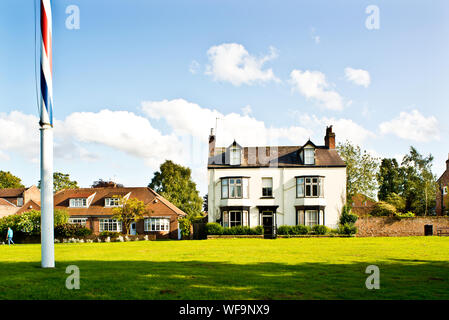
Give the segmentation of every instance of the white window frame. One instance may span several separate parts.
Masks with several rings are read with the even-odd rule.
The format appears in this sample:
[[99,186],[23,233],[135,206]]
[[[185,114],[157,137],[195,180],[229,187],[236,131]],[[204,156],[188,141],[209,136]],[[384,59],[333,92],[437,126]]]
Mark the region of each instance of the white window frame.
[[69,207],[74,208],[83,208],[87,207],[87,198],[72,198],[70,199],[69,200]]
[[[305,176],[303,177],[297,177],[296,184],[297,182],[296,193],[296,198],[324,198],[324,177],[312,176]],[[313,192],[316,186],[316,194]]]
[[114,219],[100,219],[99,224],[99,232],[107,231],[116,232],[122,232],[122,225],[121,221],[118,221]]
[[86,226],[87,218],[72,218],[72,217],[68,219],[68,223],[73,224],[80,224],[82,226]]
[[449,189],[448,191],[449,187],[448,186],[444,186],[443,189],[443,195],[445,195],[449,193]]
[[307,165],[314,165],[315,163],[315,149],[313,148],[304,148],[304,164]]
[[[262,180],[262,197],[273,197],[273,178],[271,177],[263,177]],[[264,191],[267,191],[266,194],[264,194]]]
[[[227,178],[221,178],[221,199],[247,199],[249,196],[249,178],[245,177],[231,177]],[[231,191],[233,188],[235,191],[233,197]],[[240,182],[236,181],[240,180]]]
[[149,218],[145,218],[144,221],[144,231],[147,232],[169,232],[170,230],[170,222],[171,222],[169,217],[153,217]]
[[105,207],[119,207],[120,205],[119,200],[120,202],[119,198],[115,198],[111,197],[109,198],[105,198]]
[[[306,210],[305,213],[305,225],[310,227],[314,225],[318,225],[319,223],[319,210]],[[316,217],[311,217],[311,215],[313,215]]]
[[230,152],[230,165],[240,165],[241,163],[241,149],[237,147],[231,147]]

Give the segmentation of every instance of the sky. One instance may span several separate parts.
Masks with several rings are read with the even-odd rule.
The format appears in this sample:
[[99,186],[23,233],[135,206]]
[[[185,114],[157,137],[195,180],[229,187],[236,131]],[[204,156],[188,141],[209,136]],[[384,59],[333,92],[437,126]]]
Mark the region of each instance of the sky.
[[[448,137],[449,101],[449,1],[436,1],[349,1],[233,1],[56,0],[52,1],[53,23],[53,69],[55,157],[53,170],[66,173],[82,187],[89,187],[95,179],[113,180],[126,186],[147,186],[161,163],[168,159],[189,167],[202,195],[207,192],[207,142],[211,127],[216,129],[218,146],[227,146],[234,140],[245,146],[272,145],[302,145],[310,138],[315,144],[323,145],[326,125],[333,125],[337,143],[348,140],[377,157],[402,158],[413,145],[424,155],[431,153],[435,157],[433,171],[438,177],[445,170],[449,149]],[[27,187],[39,182],[39,137],[35,66],[40,39],[36,43],[34,0],[1,0],[0,8],[0,170],[9,171],[20,177]]]

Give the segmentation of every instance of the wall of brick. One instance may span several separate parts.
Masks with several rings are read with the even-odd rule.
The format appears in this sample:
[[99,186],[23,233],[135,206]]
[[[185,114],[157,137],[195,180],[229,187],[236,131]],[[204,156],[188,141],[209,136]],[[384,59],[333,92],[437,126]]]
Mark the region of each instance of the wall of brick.
[[433,225],[433,232],[435,236],[437,232],[437,228],[442,227],[449,227],[449,217],[445,216],[439,216],[435,217],[420,217],[399,219],[392,217],[365,217],[357,219],[356,225],[358,229],[357,236],[361,237],[378,236],[424,236],[424,225],[428,224]]

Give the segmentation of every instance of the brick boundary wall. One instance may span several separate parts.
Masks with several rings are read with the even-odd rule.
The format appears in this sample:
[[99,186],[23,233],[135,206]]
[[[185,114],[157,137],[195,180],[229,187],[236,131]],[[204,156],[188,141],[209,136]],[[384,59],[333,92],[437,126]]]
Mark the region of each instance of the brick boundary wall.
[[437,228],[444,227],[449,227],[449,217],[444,216],[424,217],[404,218],[400,219],[392,217],[359,217],[355,225],[358,227],[357,236],[359,237],[382,236],[386,237],[393,236],[424,236],[424,225],[433,225],[433,234],[437,235]]

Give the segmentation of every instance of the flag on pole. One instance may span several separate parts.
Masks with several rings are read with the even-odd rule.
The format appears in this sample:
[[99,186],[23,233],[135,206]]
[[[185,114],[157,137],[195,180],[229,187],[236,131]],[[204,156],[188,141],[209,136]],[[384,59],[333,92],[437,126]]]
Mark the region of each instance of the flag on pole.
[[50,0],[41,0],[41,41],[42,39],[41,48],[41,71],[40,75],[41,81],[41,104],[40,117],[41,125],[46,124],[53,126],[53,102],[52,79],[52,17]]

